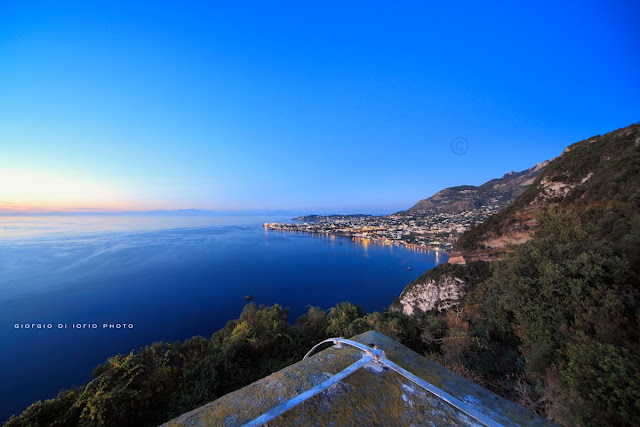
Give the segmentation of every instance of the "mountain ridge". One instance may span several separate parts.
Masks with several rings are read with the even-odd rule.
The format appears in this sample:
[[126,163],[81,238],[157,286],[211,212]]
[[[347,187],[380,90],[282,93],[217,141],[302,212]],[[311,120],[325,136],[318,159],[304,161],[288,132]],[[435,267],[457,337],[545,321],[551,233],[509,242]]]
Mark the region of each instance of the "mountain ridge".
[[528,169],[518,172],[509,172],[499,178],[492,179],[478,186],[468,185],[463,185],[448,187],[425,199],[419,201],[409,209],[398,212],[394,215],[431,215],[439,213],[459,213],[476,209],[490,204],[496,206],[505,207],[526,190],[526,189],[545,168],[549,161],[543,161]]

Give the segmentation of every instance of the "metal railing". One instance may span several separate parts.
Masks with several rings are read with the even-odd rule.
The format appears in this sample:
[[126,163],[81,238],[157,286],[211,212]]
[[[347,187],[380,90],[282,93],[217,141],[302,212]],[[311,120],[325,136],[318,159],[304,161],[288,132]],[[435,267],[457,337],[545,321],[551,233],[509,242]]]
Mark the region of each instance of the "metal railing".
[[386,366],[453,407],[467,415],[476,421],[486,426],[493,427],[503,426],[491,418],[451,395],[427,382],[387,359],[384,351],[375,347],[370,347],[354,341],[342,338],[330,338],[317,344],[304,356],[303,360],[307,359],[320,345],[331,342],[335,347],[340,348],[345,344],[356,348],[363,352],[362,358],[343,370],[319,384],[276,407],[247,423],[245,427],[260,426],[264,424],[325,390],[332,385],[342,380],[368,363],[372,362]]

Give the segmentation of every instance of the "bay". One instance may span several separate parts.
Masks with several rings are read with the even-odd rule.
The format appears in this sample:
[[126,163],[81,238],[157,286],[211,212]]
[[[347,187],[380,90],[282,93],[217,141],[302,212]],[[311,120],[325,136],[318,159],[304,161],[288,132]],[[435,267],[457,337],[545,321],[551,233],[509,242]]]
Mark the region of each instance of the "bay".
[[92,369],[112,355],[134,351],[153,342],[183,339],[196,335],[208,337],[230,320],[238,317],[250,294],[254,303],[270,305],[276,303],[289,308],[289,319],[292,323],[312,305],[327,309],[339,302],[349,301],[369,312],[387,308],[409,282],[447,258],[444,253],[353,240],[345,237],[267,231],[261,226],[265,222],[282,222],[291,217],[258,215],[62,215],[58,216],[0,216],[0,340],[3,350],[0,355],[3,400],[0,404],[0,420],[22,411],[35,400],[53,397],[59,390],[90,381]]

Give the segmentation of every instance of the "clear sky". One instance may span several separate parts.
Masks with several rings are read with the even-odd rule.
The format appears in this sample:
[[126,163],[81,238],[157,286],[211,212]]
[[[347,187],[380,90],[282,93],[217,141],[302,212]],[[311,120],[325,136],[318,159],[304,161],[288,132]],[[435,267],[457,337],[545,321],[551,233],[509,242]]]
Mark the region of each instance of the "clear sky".
[[116,1],[40,2],[3,0],[0,4],[0,210],[149,209],[282,209],[306,211],[387,213],[403,209],[445,187],[463,184],[479,184],[513,170],[520,171],[559,154],[568,144],[640,121],[640,2],[472,2],[375,2]]

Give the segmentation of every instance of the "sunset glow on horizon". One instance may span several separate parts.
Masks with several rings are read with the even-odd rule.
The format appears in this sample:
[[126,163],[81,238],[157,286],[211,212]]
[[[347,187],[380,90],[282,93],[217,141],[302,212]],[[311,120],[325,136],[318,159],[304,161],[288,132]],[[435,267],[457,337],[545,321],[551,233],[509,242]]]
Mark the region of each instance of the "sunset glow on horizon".
[[101,210],[108,211],[134,208],[132,204],[122,203],[122,193],[100,184],[81,179],[73,179],[67,176],[48,173],[13,170],[0,170],[0,180],[3,184],[0,188],[0,212],[13,212],[80,211],[88,211]]
[[[517,5],[388,3],[356,4],[256,4],[241,6],[232,3],[154,4],[115,1],[105,2],[0,2],[0,212],[172,210],[273,210],[385,214],[404,209],[446,187],[480,184],[513,171],[521,171],[559,155],[568,144],[635,123],[640,116],[639,56],[628,54],[638,50],[637,5],[588,2],[571,4],[541,3],[526,10]],[[453,141],[465,141],[463,152],[452,148]]]

